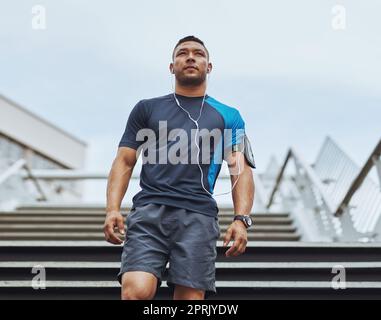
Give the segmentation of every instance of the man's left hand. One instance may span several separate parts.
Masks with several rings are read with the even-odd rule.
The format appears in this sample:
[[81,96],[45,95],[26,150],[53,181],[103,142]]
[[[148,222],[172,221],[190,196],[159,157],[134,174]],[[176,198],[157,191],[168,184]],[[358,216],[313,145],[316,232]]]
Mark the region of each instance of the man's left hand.
[[242,221],[239,220],[235,220],[229,227],[226,232],[224,239],[224,247],[225,247],[229,244],[232,239],[234,240],[233,246],[229,248],[229,250],[224,254],[228,257],[233,256],[237,256],[245,252],[247,243],[247,231],[245,226]]

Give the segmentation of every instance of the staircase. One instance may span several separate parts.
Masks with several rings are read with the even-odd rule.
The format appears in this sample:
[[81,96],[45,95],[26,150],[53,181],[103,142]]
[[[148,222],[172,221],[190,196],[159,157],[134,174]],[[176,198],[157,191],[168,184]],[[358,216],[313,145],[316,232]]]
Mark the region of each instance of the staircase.
[[[49,206],[24,206],[15,211],[7,212],[0,212],[0,240],[93,240],[104,241],[103,225],[105,217],[105,208],[92,207]],[[255,215],[254,226],[248,230],[248,241],[297,241],[301,238],[293,224],[293,222],[288,213],[282,213],[260,214]],[[233,214],[232,210],[224,209],[220,209],[219,216],[220,229],[222,237],[233,218]]]
[[[43,206],[24,206],[13,212],[0,212],[0,299],[120,299],[120,286],[116,279],[120,264],[121,246],[115,246],[104,242],[102,228],[104,217],[104,208],[95,207]],[[218,241],[216,269],[216,283],[218,294],[209,298],[230,299],[367,299],[381,298],[381,244],[347,243],[302,243],[289,215],[285,213],[255,214],[255,227],[249,232],[249,242],[245,254],[232,258],[225,257],[224,253],[227,249],[222,247],[222,241]],[[46,273],[46,289],[34,290],[31,285],[33,277],[32,268],[38,265],[44,266]],[[335,275],[331,269],[336,266],[346,267],[346,289],[333,289],[330,282]],[[219,218],[222,237],[232,217],[232,212],[221,208]],[[157,292],[156,299],[167,299],[171,297],[171,293],[166,285],[166,274],[162,286]]]

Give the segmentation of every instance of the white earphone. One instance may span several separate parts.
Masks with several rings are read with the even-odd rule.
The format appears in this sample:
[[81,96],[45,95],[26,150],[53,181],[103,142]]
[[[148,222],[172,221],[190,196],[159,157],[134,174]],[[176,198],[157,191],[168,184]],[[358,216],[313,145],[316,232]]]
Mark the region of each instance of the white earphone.
[[[192,117],[188,111],[182,107],[179,101],[176,96],[175,90],[173,82],[173,76],[172,79],[172,83],[173,95],[177,105],[180,108],[188,115],[188,117],[196,126],[197,133],[195,135],[195,139],[194,141],[198,151],[197,152],[197,164],[199,168],[201,175],[200,180],[202,187],[209,195],[213,196],[213,194],[206,189],[204,185],[203,178],[203,172],[200,163],[199,164],[200,147],[197,141],[198,134],[200,130],[199,131],[199,126],[198,122],[201,116],[204,105],[209,78],[209,75],[210,71],[208,67],[207,72],[206,87],[201,106],[199,115],[196,120],[192,118]],[[242,156],[242,152],[238,160],[238,177],[236,181],[234,183],[230,191],[217,194],[214,194],[214,196],[219,196],[231,193],[236,185],[240,177],[241,171],[240,161]],[[172,73],[174,76],[174,71],[172,67]]]

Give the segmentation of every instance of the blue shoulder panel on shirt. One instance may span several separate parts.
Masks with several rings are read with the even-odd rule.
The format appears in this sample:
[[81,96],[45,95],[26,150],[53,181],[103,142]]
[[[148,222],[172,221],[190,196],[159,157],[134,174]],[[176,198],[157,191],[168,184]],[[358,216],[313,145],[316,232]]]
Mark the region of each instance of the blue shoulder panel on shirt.
[[206,100],[206,102],[214,108],[220,113],[223,118],[225,122],[225,128],[228,129],[244,129],[245,124],[237,109],[234,108],[226,105],[209,96]]
[[[234,145],[240,142],[243,136],[243,132],[245,127],[245,124],[238,110],[232,107],[230,107],[220,102],[209,96],[205,101],[219,113],[223,117],[225,124],[225,129],[232,129],[231,143],[224,144],[228,145]],[[215,161],[212,161],[209,168],[208,173],[208,181],[211,194],[213,191],[216,180],[222,164],[216,164]],[[223,152],[220,144],[215,151],[218,152]]]

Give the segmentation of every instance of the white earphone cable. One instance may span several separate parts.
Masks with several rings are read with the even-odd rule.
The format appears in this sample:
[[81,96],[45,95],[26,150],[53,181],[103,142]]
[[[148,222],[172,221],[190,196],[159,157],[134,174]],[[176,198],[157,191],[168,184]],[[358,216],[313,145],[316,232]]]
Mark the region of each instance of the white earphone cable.
[[[173,80],[174,76],[173,76],[171,81],[173,93],[174,98],[178,107],[182,109],[188,116],[189,119],[196,125],[196,129],[195,140],[194,140],[197,150],[197,164],[199,168],[201,175],[200,181],[203,189],[210,195],[213,196],[219,196],[231,193],[236,185],[240,177],[241,171],[240,161],[242,156],[242,151],[239,156],[238,165],[238,177],[236,181],[234,183],[230,191],[217,194],[214,194],[208,191],[205,187],[203,180],[204,175],[201,166],[199,162],[200,148],[200,147],[197,141],[199,131],[199,126],[198,122],[201,116],[203,109],[207,90],[205,88],[205,91],[202,102],[199,115],[196,120],[192,118],[192,117],[188,111],[182,107],[176,96]],[[206,83],[208,86],[209,74],[207,74],[207,75],[207,79]]]

